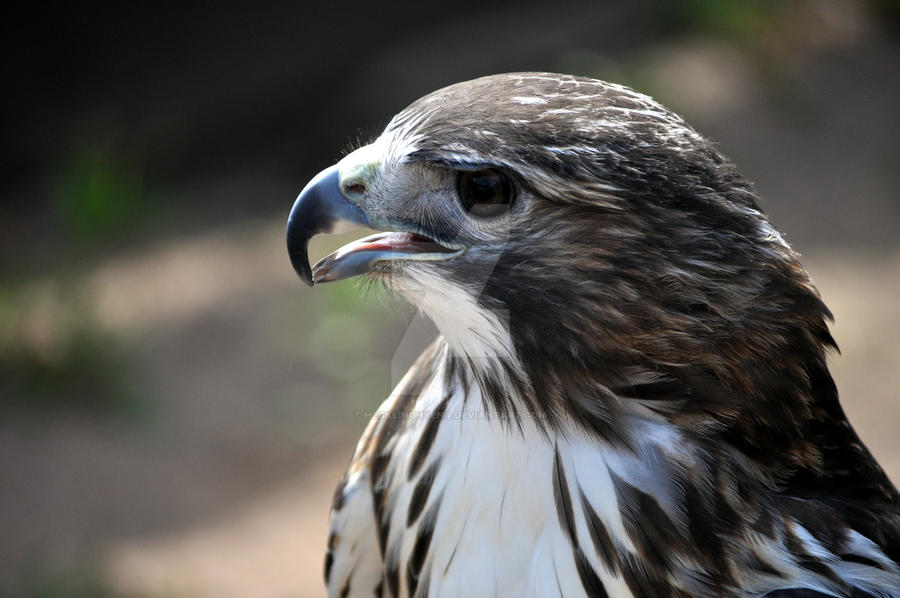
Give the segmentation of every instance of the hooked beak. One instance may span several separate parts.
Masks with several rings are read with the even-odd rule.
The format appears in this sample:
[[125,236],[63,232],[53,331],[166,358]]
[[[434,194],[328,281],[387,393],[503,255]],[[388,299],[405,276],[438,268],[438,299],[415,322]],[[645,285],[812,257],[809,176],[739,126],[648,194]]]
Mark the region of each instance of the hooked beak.
[[338,165],[334,165],[319,173],[306,185],[297,198],[289,215],[286,232],[288,253],[294,270],[307,285],[312,286],[314,281],[308,258],[308,245],[311,238],[318,233],[335,233],[344,232],[356,226],[367,226],[368,220],[362,209],[348,200],[340,191],[340,178]]
[[[452,258],[464,252],[464,247],[440,243],[402,225],[407,231],[381,232],[348,244],[322,259],[311,268],[308,259],[308,243],[314,235],[322,233],[341,233],[355,227],[370,226],[369,218],[361,207],[347,198],[342,191],[342,182],[338,164],[321,171],[306,185],[297,198],[289,215],[286,232],[288,253],[294,269],[302,280],[311,287],[314,283],[340,280],[368,272],[377,263],[398,260],[434,261]],[[360,176],[351,174],[345,184]]]

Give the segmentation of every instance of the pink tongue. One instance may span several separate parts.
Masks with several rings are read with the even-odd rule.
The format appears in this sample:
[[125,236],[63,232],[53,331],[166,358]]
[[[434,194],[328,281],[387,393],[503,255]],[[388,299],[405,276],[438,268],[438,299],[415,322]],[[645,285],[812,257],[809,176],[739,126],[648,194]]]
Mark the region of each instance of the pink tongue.
[[434,242],[422,236],[408,233],[388,233],[362,243],[353,247],[353,251],[398,251],[405,252],[414,251],[417,247],[421,249],[422,244],[434,244]]
[[317,283],[344,279],[367,272],[378,260],[404,259],[404,255],[419,254],[455,254],[457,250],[444,246],[426,237],[415,234],[394,232],[392,233],[379,233],[356,241],[344,246],[321,260],[312,267],[313,280]]

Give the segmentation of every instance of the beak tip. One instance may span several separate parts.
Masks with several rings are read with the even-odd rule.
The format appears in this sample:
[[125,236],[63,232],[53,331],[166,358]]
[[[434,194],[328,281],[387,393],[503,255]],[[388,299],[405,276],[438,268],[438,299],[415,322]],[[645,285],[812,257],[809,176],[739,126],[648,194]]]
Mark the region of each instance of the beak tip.
[[[337,222],[345,222],[365,226],[368,220],[362,209],[348,200],[341,192],[339,167],[335,165],[324,170],[317,175],[306,185],[297,198],[288,217],[286,232],[287,248],[293,268],[301,280],[311,288],[315,283],[308,258],[308,242],[316,234],[333,231]],[[327,280],[320,277],[320,282]]]
[[301,280],[308,286],[313,286],[313,277],[309,262],[307,249],[308,239],[300,238],[290,234],[290,223],[289,225],[289,233],[287,236],[287,249],[289,258],[294,271]]
[[291,253],[291,261],[294,270],[300,279],[308,286],[313,287],[314,282],[310,266],[305,255],[296,257]]

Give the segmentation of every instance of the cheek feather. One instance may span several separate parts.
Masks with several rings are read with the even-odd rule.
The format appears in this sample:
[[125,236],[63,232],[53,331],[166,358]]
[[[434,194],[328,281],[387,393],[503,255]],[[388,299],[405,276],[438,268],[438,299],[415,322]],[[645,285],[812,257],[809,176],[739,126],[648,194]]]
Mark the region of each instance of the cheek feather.
[[486,308],[479,304],[475,289],[463,288],[444,277],[437,271],[427,265],[415,264],[403,273],[389,277],[389,286],[419,308],[433,321],[456,355],[463,357],[475,363],[490,363],[500,361],[518,364],[510,337],[506,315]]

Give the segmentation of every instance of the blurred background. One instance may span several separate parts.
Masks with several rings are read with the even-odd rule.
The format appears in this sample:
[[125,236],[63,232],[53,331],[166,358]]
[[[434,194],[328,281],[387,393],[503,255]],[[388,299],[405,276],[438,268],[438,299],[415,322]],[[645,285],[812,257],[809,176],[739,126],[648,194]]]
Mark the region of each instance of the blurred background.
[[542,3],[406,1],[389,3],[220,3],[84,4],[5,15],[0,209],[0,596],[281,597],[319,596],[329,497],[366,421],[360,411],[374,410],[432,332],[409,309],[374,291],[362,298],[353,280],[309,290],[294,277],[283,246],[284,223],[294,197],[311,176],[378,132],[396,111],[435,88],[476,76],[513,70],[552,70],[599,77],[633,86],[668,104],[709,137],[754,181],[772,219],[799,251],[836,317],[834,332],[843,352],[831,362],[850,419],[893,478],[900,481],[900,142],[900,9],[894,0],[850,1],[699,0]]

